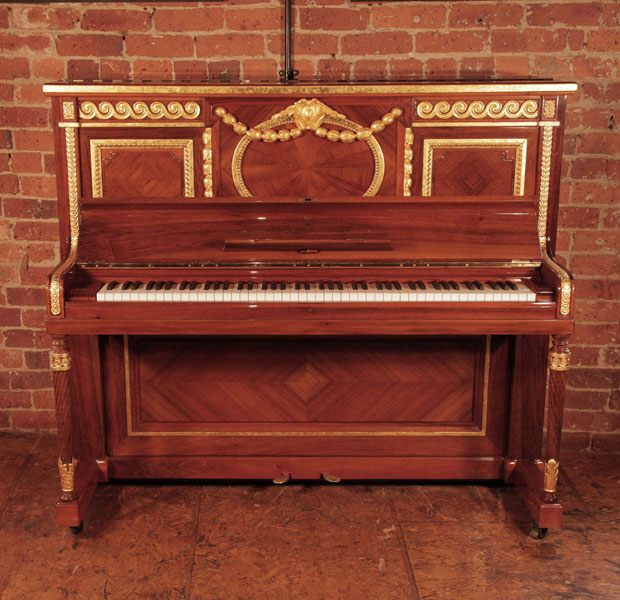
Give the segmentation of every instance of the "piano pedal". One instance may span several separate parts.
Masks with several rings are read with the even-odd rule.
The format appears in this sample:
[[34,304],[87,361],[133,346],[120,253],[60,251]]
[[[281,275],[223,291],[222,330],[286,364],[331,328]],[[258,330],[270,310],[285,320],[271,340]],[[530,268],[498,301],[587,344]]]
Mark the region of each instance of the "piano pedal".
[[341,482],[341,478],[338,477],[327,473],[321,473],[321,479],[325,482],[334,484],[339,483]]
[[290,481],[291,477],[291,473],[289,472],[283,472],[278,476],[273,479],[272,478],[272,483],[277,485],[281,485],[286,483]]

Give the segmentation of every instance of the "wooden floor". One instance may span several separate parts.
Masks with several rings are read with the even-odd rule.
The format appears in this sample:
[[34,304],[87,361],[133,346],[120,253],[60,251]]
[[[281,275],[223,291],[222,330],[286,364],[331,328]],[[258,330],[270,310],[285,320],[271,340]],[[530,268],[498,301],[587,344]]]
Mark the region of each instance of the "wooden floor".
[[565,527],[539,542],[528,536],[531,523],[513,488],[496,485],[375,484],[371,485],[289,484],[285,485],[109,484],[98,488],[81,535],[55,527],[52,507],[57,495],[54,437],[0,435],[0,597],[4,600],[86,599],[303,600],[391,600],[410,599],[433,600],[565,600],[620,599],[620,456],[565,455],[560,489],[566,508]]

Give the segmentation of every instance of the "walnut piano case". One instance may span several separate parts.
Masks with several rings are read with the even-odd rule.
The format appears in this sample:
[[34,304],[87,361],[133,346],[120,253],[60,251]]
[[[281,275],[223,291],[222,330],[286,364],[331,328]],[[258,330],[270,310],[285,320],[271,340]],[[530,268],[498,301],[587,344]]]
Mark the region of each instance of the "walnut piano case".
[[[62,494],[57,506],[57,523],[79,528],[97,483],[112,478],[267,478],[279,482],[291,479],[502,479],[517,485],[539,528],[560,527],[562,509],[556,494],[562,410],[574,292],[571,275],[554,261],[563,127],[567,95],[576,90],[574,83],[498,82],[494,83],[236,85],[67,83],[44,87],[53,100],[58,173],[62,262],[49,277],[48,330],[54,339],[51,357],[57,406]],[[545,449],[543,419],[547,381],[549,389]]]

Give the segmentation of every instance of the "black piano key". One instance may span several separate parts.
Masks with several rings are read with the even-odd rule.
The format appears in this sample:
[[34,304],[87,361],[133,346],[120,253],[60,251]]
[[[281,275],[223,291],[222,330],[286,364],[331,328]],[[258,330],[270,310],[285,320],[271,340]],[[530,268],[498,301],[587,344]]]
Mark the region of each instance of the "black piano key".
[[382,290],[383,288],[381,283],[379,282],[375,282],[375,288],[378,290]]
[[212,282],[208,281],[206,282],[205,282],[203,290],[209,290],[211,288],[212,284]]
[[280,289],[281,291],[285,291],[287,286],[287,284],[283,282],[282,282],[278,285],[280,285]]
[[518,288],[518,287],[514,282],[509,280],[505,282],[508,287],[513,290],[517,290]]
[[268,283],[267,282],[263,282],[261,286],[262,291],[263,290],[267,290],[268,286]]
[[142,284],[142,282],[140,281],[135,281],[132,286],[131,289],[134,290],[138,289]]
[[216,281],[213,287],[214,292],[215,291],[218,291],[220,289],[221,285],[222,282],[218,281]]
[[179,288],[181,290],[185,290],[189,284],[189,282],[187,281],[182,281]]
[[455,290],[459,290],[460,288],[460,287],[457,282],[453,281],[449,281],[449,285]]
[[245,282],[241,281],[242,282],[238,282],[237,286],[237,290],[243,290]]
[[334,290],[334,286],[333,282],[328,282],[327,285],[328,285],[328,289],[330,290]]
[[271,290],[275,291],[277,287],[277,284],[274,282],[272,282],[270,286],[271,288]]
[[157,290],[161,290],[164,286],[166,282],[164,281],[160,281],[156,283],[155,288]]
[[498,290],[499,288],[499,287],[496,282],[492,281],[488,281],[485,283],[494,290]]
[[463,284],[470,290],[474,290],[475,288],[474,284],[472,282],[468,281],[467,281]]
[[337,289],[342,291],[344,290],[344,286],[343,286],[342,282],[338,281],[339,282],[336,282]]
[[248,290],[253,290],[254,286],[254,283],[250,282],[248,284]]
[[401,284],[397,281],[392,281],[394,282],[391,282],[394,288],[399,291],[403,289],[402,288]]
[[423,281],[419,280],[415,282],[418,287],[420,287],[421,290],[426,290],[427,288],[426,284]]
[[230,287],[230,282],[226,281],[227,282],[224,282],[223,288],[224,290],[228,290]]
[[155,282],[156,281],[149,281],[147,285],[146,286],[146,290],[150,290],[156,285]]
[[129,289],[132,284],[132,282],[131,281],[127,281],[122,284],[121,290],[124,290],[122,291]]
[[367,290],[369,289],[366,281],[360,281],[359,284],[361,285],[362,289],[366,291]]
[[441,287],[445,290],[450,290],[451,288],[449,284],[445,281],[440,281],[440,283]]
[[392,290],[392,286],[390,282],[386,281],[382,282],[383,286],[388,290]]
[[432,281],[431,284],[435,290],[440,290],[441,288],[440,283],[436,281]]
[[106,291],[110,291],[116,288],[118,284],[118,282],[117,281],[113,281],[109,283],[108,284],[106,290]]
[[299,282],[295,282],[295,290],[300,290],[300,286],[301,287]]
[[502,281],[496,281],[497,285],[503,290],[504,290],[508,289],[507,285]]
[[305,282],[304,285],[304,289],[307,291],[311,290],[310,289],[310,284],[309,282]]
[[411,290],[416,290],[416,284],[411,281],[407,281],[406,284]]
[[353,282],[352,281],[351,286],[353,290],[357,290],[358,288],[358,284],[357,282]]
[[484,290],[484,286],[481,282],[476,280],[472,282],[475,287],[479,290]]
[[320,290],[324,290],[325,288],[325,286],[323,282],[320,282],[319,284],[319,288]]
[[193,281],[192,281],[189,286],[191,291],[195,290],[199,284],[199,282]]

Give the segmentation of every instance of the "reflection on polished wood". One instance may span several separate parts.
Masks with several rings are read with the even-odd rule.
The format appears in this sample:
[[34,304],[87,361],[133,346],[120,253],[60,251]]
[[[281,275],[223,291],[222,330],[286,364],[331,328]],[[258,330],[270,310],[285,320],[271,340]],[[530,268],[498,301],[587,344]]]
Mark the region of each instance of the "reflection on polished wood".
[[[298,479],[503,479],[515,483],[538,527],[560,527],[562,510],[556,487],[569,335],[573,329],[573,277],[554,260],[562,143],[567,95],[577,88],[571,83],[533,82],[466,83],[233,85],[68,83],[45,86],[53,102],[59,172],[62,263],[50,277],[48,330],[55,338],[52,358],[60,437],[61,502],[57,506],[58,524],[79,527],[97,482],[109,477],[267,479],[277,483]],[[228,291],[200,302],[181,295],[198,290],[207,298],[207,285]],[[549,389],[546,454],[543,458],[543,421],[547,368]],[[489,296],[475,302],[467,295],[486,288]],[[321,295],[291,293],[297,286],[321,291]],[[271,294],[241,296],[268,284]],[[403,286],[421,293],[397,297]],[[367,285],[373,293],[350,296]],[[122,295],[135,288],[144,298]]]

